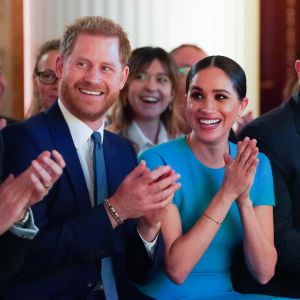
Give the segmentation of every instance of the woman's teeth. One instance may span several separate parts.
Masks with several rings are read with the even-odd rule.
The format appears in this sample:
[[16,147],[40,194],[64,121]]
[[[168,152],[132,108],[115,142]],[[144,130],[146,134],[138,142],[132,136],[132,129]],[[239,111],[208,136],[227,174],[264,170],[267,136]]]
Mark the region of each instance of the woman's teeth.
[[143,97],[142,99],[144,102],[155,103],[159,101],[159,99],[154,97]]

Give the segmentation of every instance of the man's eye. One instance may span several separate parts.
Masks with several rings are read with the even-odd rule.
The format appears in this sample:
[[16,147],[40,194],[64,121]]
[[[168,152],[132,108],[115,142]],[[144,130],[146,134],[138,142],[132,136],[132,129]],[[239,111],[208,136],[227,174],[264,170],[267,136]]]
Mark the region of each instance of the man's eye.
[[102,69],[105,71],[111,71],[111,68],[106,66],[105,65]]
[[87,63],[83,62],[78,62],[77,65],[81,68],[86,68],[88,66]]

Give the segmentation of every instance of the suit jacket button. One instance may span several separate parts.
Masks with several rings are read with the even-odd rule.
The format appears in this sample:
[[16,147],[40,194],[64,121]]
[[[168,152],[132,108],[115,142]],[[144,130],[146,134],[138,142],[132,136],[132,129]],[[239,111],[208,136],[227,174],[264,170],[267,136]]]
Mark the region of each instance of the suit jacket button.
[[87,283],[87,287],[90,288],[92,288],[94,284],[92,283],[94,282],[88,281]]

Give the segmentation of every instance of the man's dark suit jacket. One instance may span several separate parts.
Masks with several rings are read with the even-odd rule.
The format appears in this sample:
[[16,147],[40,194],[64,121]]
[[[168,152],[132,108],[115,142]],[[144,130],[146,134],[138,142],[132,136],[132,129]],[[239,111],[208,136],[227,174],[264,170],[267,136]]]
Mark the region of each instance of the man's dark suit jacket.
[[[98,281],[101,267],[101,258],[108,256],[112,257],[118,292],[120,299],[132,300],[150,299],[137,291],[130,279],[137,283],[142,283],[148,280],[160,265],[163,257],[163,242],[160,235],[154,260],[150,260],[143,244],[137,232],[135,220],[128,220],[122,225],[113,230],[103,205],[92,208],[90,199],[78,156],[69,129],[56,102],[51,108],[24,122],[4,128],[3,135],[5,143],[4,162],[4,172],[17,174],[29,166],[30,162],[42,151],[56,149],[62,154],[66,162],[66,167],[63,174],[45,199],[33,207],[35,222],[40,230],[31,248],[26,256],[17,278],[6,290],[9,299],[54,299],[58,300],[77,299],[100,299],[93,290]],[[106,164],[108,191],[109,197],[113,194],[126,176],[137,164],[136,155],[130,143],[125,139],[106,131],[104,135],[104,153]]]
[[[0,236],[0,292],[4,287],[13,277],[17,272],[21,265],[25,254],[29,247],[31,241],[27,239],[23,239],[18,237],[14,235],[9,232],[7,232]],[[0,183],[2,178],[2,171],[3,163],[2,159],[3,153],[3,144],[1,132],[0,133]]]
[[269,284],[263,286],[256,283],[246,272],[242,272],[237,260],[234,273],[236,289],[243,292],[256,292],[300,298],[300,93],[298,92],[285,103],[256,119],[247,126],[241,133],[240,138],[247,136],[257,139],[259,150],[265,153],[269,158],[271,162],[274,180],[274,184],[276,203],[274,210],[275,236],[275,243],[278,253],[278,262],[275,277],[271,280]]

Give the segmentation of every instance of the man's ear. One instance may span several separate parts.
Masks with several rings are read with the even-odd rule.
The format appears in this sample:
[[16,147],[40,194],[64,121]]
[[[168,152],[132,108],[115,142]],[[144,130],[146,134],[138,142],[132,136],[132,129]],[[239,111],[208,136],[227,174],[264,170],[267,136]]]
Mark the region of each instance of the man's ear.
[[122,90],[123,89],[128,78],[129,72],[129,67],[127,66],[126,65],[122,71],[121,78],[120,86],[120,90]]
[[60,79],[61,79],[63,70],[63,65],[64,61],[62,56],[60,54],[56,59],[56,76]]

